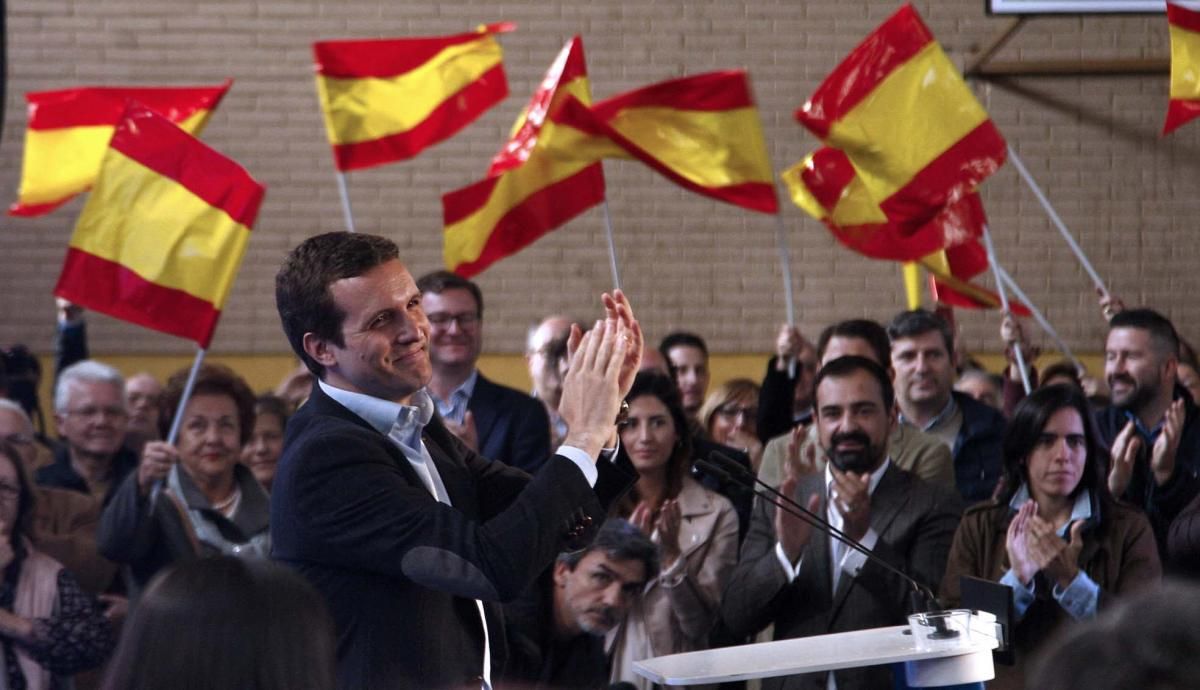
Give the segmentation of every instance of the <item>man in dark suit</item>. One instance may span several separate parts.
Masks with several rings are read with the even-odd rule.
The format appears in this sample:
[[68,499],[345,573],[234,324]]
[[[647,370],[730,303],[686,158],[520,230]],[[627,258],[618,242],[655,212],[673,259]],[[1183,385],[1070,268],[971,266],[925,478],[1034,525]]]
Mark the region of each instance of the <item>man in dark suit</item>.
[[483,458],[466,447],[442,424],[425,389],[430,378],[429,327],[415,282],[399,260],[397,246],[385,238],[349,233],[331,233],[309,238],[289,254],[276,278],[276,301],[289,343],[317,378],[310,399],[289,422],[284,451],[273,486],[271,525],[273,556],[302,572],[327,599],[338,630],[337,678],[341,688],[487,688],[504,659],[504,636],[497,603],[517,597],[573,538],[583,538],[602,521],[605,508],[633,479],[599,455],[616,438],[614,420],[637,367],[642,335],[623,295],[604,296],[606,319],[586,335],[572,332],[573,358],[565,380],[562,410],[572,429],[565,442],[534,476]]
[[529,395],[488,380],[478,371],[477,364],[482,348],[483,295],[475,282],[446,271],[435,271],[419,278],[416,285],[422,294],[422,306],[430,322],[430,358],[433,372],[429,390],[443,422],[470,447],[485,456],[533,473],[550,457],[550,422],[544,406]]
[[[961,501],[952,491],[929,484],[893,465],[887,455],[888,439],[896,420],[892,388],[887,372],[868,358],[849,356],[829,361],[816,376],[815,415],[820,441],[830,460],[824,472],[786,480],[780,489],[827,520],[883,560],[932,589],[940,582],[961,510]],[[909,612],[911,587],[905,580],[792,515],[761,502],[757,505],[748,537],[722,603],[722,617],[734,635],[750,636],[773,622],[776,640],[903,624]],[[764,688],[856,690],[891,686],[891,672],[884,666],[834,671],[831,684],[827,672],[764,680]]]

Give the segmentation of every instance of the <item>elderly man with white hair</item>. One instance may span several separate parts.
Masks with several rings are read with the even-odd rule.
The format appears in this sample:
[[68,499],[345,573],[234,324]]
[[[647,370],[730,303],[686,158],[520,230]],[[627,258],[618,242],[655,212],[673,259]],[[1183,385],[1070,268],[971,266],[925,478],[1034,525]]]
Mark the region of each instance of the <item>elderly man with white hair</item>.
[[138,459],[135,453],[123,447],[128,421],[128,415],[123,377],[114,367],[92,360],[84,360],[68,367],[61,372],[57,382],[54,402],[56,422],[62,442],[56,450],[53,464],[37,469],[36,484],[71,490],[94,496],[107,503],[112,491],[126,475],[137,467]]

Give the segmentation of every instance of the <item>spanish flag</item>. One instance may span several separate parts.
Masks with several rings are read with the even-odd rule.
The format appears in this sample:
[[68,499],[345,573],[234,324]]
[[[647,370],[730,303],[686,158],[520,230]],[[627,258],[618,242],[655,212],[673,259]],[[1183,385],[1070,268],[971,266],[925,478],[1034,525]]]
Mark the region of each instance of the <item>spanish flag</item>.
[[91,194],[77,222],[54,294],[103,313],[159,331],[194,340],[206,349],[242,259],[265,190],[245,170],[143,105],[131,103],[116,127]]
[[1188,9],[1181,5],[1167,2],[1167,15],[1171,49],[1169,104],[1163,131],[1165,135],[1200,115],[1200,12]]
[[411,158],[428,147],[450,138],[508,95],[508,86],[503,68],[501,47],[493,35],[514,29],[512,24],[503,23],[484,26],[477,31],[453,36],[400,39],[323,41],[313,44],[317,90],[337,168],[342,171],[360,169]]
[[495,157],[485,180],[443,195],[444,233],[444,257],[446,268],[466,277],[476,275],[496,261],[513,254],[603,200],[606,187],[600,162],[609,143],[558,120],[565,102],[591,101],[581,38],[576,36],[565,45],[514,127],[514,134]]
[[122,115],[129,100],[137,101],[160,113],[192,134],[198,135],[231,85],[233,80],[227,80],[223,85],[212,87],[82,87],[62,90],[26,93],[28,123],[25,138],[21,180],[18,200],[9,207],[8,214],[16,216],[36,216],[48,213],[90,187],[95,179],[115,126]]
[[[986,250],[980,242],[973,240],[926,257],[921,263],[929,272],[930,293],[934,301],[950,306],[974,309],[1001,309],[1002,302],[996,293],[972,282],[974,278],[988,270],[988,262]],[[1009,306],[1012,313],[1019,316],[1031,316],[1032,312],[1027,306],[1010,297]]]
[[968,194],[1005,161],[1005,142],[941,48],[910,4],[904,6],[854,49],[795,114],[798,120],[830,147],[843,151],[855,168],[867,193],[889,219],[902,223],[922,223],[929,213]]
[[771,214],[779,212],[773,174],[761,124],[745,71],[730,70],[703,74],[662,82],[604,100],[588,109],[569,107],[564,120],[613,142],[617,146],[609,149],[605,156],[637,159],[674,182],[694,192],[751,210]]

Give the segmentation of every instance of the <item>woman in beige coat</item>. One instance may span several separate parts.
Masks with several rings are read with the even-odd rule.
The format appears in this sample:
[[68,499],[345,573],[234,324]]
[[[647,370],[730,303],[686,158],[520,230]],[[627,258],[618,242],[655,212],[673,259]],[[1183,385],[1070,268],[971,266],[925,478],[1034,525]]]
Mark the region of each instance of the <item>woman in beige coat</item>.
[[661,548],[662,569],[660,575],[648,582],[640,600],[633,605],[626,620],[608,636],[613,661],[612,680],[628,682],[641,689],[648,690],[652,683],[632,672],[632,662],[651,657],[704,649],[719,607],[719,598],[737,560],[738,517],[729,501],[690,478],[691,451],[686,422],[677,390],[669,378],[655,373],[640,373],[627,397],[631,411],[621,430],[621,446],[640,475],[636,486],[614,512],[641,527]]

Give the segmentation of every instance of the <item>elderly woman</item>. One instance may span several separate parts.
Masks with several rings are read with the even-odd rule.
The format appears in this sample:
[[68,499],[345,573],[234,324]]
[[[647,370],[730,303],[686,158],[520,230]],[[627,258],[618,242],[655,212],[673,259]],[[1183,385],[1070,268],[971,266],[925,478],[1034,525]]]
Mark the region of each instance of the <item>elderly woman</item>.
[[254,428],[249,441],[242,449],[241,459],[264,488],[269,491],[274,477],[279,459],[282,453],[284,432],[290,409],[289,403],[278,396],[266,394],[256,399]]
[[691,444],[678,391],[669,377],[655,372],[639,372],[628,395],[629,414],[620,431],[621,448],[640,475],[636,485],[614,511],[648,533],[661,549],[661,573],[647,583],[640,601],[635,602],[625,620],[609,636],[613,682],[624,681],[646,690],[651,683],[632,672],[632,662],[651,657],[706,648],[708,635],[716,618],[720,597],[737,559],[738,517],[728,500],[702,486],[689,475]]
[[1019,404],[1010,420],[1004,442],[1005,490],[1000,498],[968,509],[955,537],[941,590],[949,606],[960,600],[960,576],[968,575],[1000,582],[1013,588],[1017,665],[996,667],[997,678],[988,688],[1023,688],[1025,661],[1058,629],[1074,620],[1089,619],[1115,598],[1157,583],[1162,575],[1154,537],[1145,515],[1112,499],[1105,476],[1107,456],[1096,435],[1092,417],[1082,390],[1068,384],[1039,388]]
[[[221,553],[239,556],[265,556],[269,555],[268,496],[249,469],[239,462],[241,449],[248,439],[254,424],[254,396],[247,384],[227,367],[209,364],[199,369],[191,396],[182,410],[176,445],[153,441],[145,446],[137,472],[127,477],[102,515],[99,537],[101,551],[108,559],[129,565],[137,585],[143,586],[161,567],[176,560]],[[164,395],[164,421],[173,419],[179,406],[188,371],[183,369],[168,380]]]
[[71,675],[100,666],[113,647],[113,632],[95,600],[82,590],[75,578],[56,561],[34,549],[27,537],[33,517],[34,495],[16,450],[8,442],[0,441],[0,570],[3,580],[0,584],[0,640],[4,661],[0,676],[0,687],[36,690],[63,687]]
[[763,446],[758,437],[756,425],[760,387],[749,379],[739,378],[727,381],[716,388],[708,395],[699,412],[699,419],[708,438],[717,443],[746,452],[750,459],[753,469],[757,472],[762,458]]

